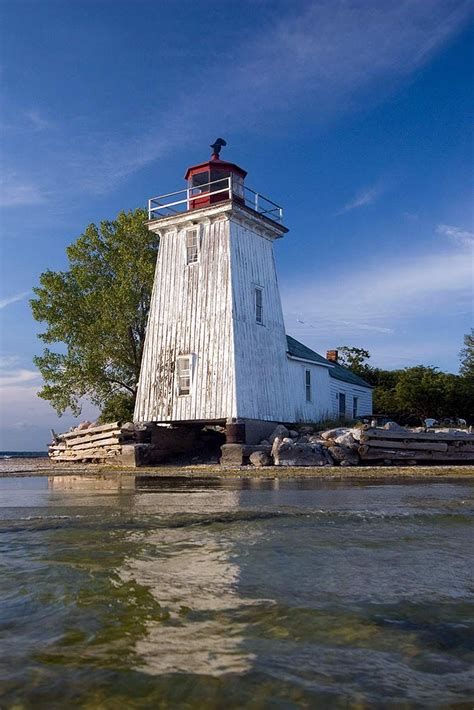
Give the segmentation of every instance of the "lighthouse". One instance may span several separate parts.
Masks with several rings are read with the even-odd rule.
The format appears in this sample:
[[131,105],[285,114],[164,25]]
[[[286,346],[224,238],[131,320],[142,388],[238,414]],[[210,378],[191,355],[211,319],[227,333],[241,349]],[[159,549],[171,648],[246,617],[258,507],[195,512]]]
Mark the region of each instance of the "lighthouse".
[[182,189],[150,199],[148,228],[159,235],[160,241],[134,416],[135,422],[154,422],[158,424],[219,424],[240,423],[245,431],[245,441],[253,443],[263,438],[279,422],[316,421],[332,413],[337,407],[330,384],[330,371],[341,367],[286,336],[274,257],[275,242],[287,234],[281,207],[246,184],[247,172],[235,163],[222,160],[220,153],[226,141],[219,139],[212,145],[213,153],[207,161],[188,167],[185,173],[186,186]]

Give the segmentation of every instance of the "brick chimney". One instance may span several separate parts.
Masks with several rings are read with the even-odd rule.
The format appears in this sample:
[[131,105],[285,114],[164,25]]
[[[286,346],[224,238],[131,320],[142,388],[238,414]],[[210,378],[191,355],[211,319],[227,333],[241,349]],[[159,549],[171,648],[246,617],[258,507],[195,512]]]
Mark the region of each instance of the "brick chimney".
[[337,363],[338,361],[338,350],[328,350],[326,354],[326,358],[328,361]]

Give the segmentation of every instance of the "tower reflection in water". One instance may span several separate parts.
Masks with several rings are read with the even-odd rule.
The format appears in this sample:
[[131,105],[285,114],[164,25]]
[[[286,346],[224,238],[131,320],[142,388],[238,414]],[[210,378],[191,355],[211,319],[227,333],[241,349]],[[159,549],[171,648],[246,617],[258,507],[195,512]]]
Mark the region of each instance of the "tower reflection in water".
[[238,620],[238,611],[245,605],[253,604],[254,600],[240,598],[238,590],[239,575],[238,554],[236,549],[235,530],[231,538],[226,524],[239,509],[239,490],[215,489],[210,490],[201,488],[176,492],[149,492],[136,495],[134,499],[134,513],[143,516],[158,515],[166,520],[168,524],[146,533],[147,554],[140,558],[126,559],[120,576],[127,581],[133,578],[139,583],[147,586],[160,605],[169,613],[169,619],[163,623],[150,620],[147,635],[137,642],[136,651],[143,663],[141,670],[156,674],[179,672],[214,675],[247,671],[251,667],[254,656],[243,647],[246,624]]
[[229,673],[242,673],[252,668],[255,657],[245,644],[248,615],[244,608],[272,601],[239,596],[239,557],[247,551],[256,533],[255,528],[250,532],[245,520],[249,512],[242,509],[242,489],[248,486],[249,482],[221,482],[217,480],[165,480],[136,477],[102,479],[66,476],[50,478],[50,490],[67,494],[75,489],[84,502],[105,504],[109,508],[115,504],[124,521],[119,533],[130,543],[119,567],[111,570],[124,584],[133,582],[147,589],[159,605],[163,614],[146,620],[142,630],[134,641],[135,669],[152,674],[164,674],[180,672],[218,676]]

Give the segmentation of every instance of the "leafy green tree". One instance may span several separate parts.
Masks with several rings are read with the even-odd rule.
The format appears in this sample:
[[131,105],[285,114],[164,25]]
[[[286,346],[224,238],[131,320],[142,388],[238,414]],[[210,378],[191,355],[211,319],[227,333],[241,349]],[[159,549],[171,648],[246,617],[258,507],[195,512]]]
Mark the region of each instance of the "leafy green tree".
[[139,374],[159,239],[144,226],[148,215],[142,208],[127,213],[121,212],[114,221],[102,221],[99,227],[91,223],[85,231],[67,250],[69,270],[58,272],[47,271],[40,276],[40,286],[34,289],[36,298],[31,301],[32,312],[35,319],[46,324],[46,329],[39,336],[44,343],[56,345],[54,352],[48,346],[34,361],[46,383],[38,395],[51,403],[60,416],[68,407],[77,415],[81,412],[80,399],[86,397],[102,408],[104,419],[127,418],[132,414]]
[[405,416],[417,417],[422,420],[428,417],[433,417],[437,419],[447,416],[445,398],[445,375],[436,368],[419,365],[414,367],[404,369],[400,374],[395,389],[395,397],[396,405]]
[[464,336],[464,346],[460,352],[460,375],[474,380],[474,329],[471,329],[471,333]]
[[362,348],[343,346],[339,346],[338,348],[340,364],[349,369],[356,374],[364,378],[371,369],[367,361],[371,358],[369,351]]

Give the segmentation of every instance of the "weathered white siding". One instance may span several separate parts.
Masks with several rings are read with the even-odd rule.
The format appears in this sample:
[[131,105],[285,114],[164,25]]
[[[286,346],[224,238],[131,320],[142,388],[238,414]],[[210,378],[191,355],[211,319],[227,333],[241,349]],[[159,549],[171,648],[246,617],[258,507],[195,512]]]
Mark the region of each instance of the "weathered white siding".
[[333,415],[336,419],[339,415],[339,393],[345,393],[346,397],[346,417],[352,419],[353,403],[353,396],[358,397],[358,417],[372,414],[372,389],[355,385],[330,377],[330,389]]
[[[273,241],[284,233],[286,229],[231,201],[218,205],[154,221],[150,225],[161,237],[134,418],[138,421],[215,421],[235,417],[258,420],[292,422],[310,422],[338,415],[338,391],[346,392],[347,416],[352,415],[352,395],[359,396],[359,414],[371,413],[371,391],[332,379],[326,366],[289,359],[273,250]],[[179,396],[176,370],[177,358],[182,355],[194,356],[191,394]],[[186,229],[196,225],[200,227],[200,254],[197,263],[186,264]],[[255,309],[255,287],[262,290],[263,320],[258,324]],[[311,370],[312,399],[306,402],[305,369]]]
[[[233,313],[237,417],[250,419],[291,421],[293,412],[292,402],[289,394],[286,350],[287,345],[273,252],[273,239],[262,228],[261,220],[250,220],[234,214],[230,223],[231,245],[231,274],[233,289]],[[255,305],[255,287],[262,289],[263,303],[263,324],[256,322]]]
[[[292,417],[287,421],[304,422],[315,422],[332,417],[332,405],[330,396],[328,368],[288,358],[287,362],[289,391],[291,395],[293,412]],[[305,374],[308,369],[311,374],[311,402],[306,401]]]
[[[201,230],[201,244],[199,262],[186,265],[186,227],[191,225],[182,219],[176,221],[175,228],[168,219],[161,237],[134,419],[138,421],[172,421],[224,419],[235,414],[235,391],[229,247],[229,231],[226,216],[218,214],[199,222]],[[191,395],[178,396],[176,376],[176,362],[178,355],[194,354]]]

